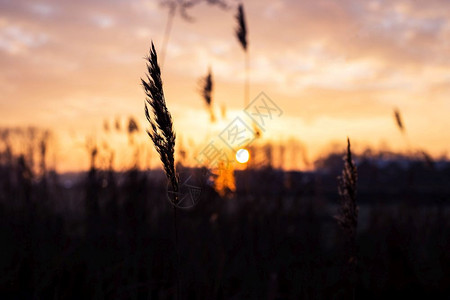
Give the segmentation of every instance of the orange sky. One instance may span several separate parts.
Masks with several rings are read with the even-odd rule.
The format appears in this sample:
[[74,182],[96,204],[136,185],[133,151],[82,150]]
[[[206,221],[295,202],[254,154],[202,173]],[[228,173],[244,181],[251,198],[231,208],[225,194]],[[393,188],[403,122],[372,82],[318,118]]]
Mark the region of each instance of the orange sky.
[[[333,1],[255,0],[244,1],[249,33],[251,98],[263,91],[284,111],[283,115],[269,125],[264,137],[278,142],[296,138],[306,146],[311,160],[326,151],[331,143],[338,141],[343,144],[349,135],[357,148],[389,146],[393,150],[406,150],[406,142],[396,127],[393,118],[393,107],[398,107],[403,116],[408,138],[413,148],[425,149],[435,156],[447,153],[450,136],[450,103],[450,2],[443,0],[421,1]],[[0,0],[0,126],[34,125],[51,128],[58,137],[60,170],[85,168],[89,165],[83,145],[86,134],[93,136],[100,144],[103,140],[126,145],[127,138],[107,136],[101,133],[103,121],[134,116],[145,126],[143,108],[144,94],[139,80],[145,73],[145,57],[152,38],[158,51],[161,47],[168,9],[158,5],[159,1],[129,0],[34,1]],[[243,108],[244,55],[234,35],[236,1],[229,1],[231,8],[227,10],[202,3],[188,10],[194,21],[189,23],[176,15],[162,74],[168,107],[172,113],[177,134],[185,145],[200,144],[217,135]],[[209,65],[213,69],[215,83],[214,100],[217,111],[223,103],[228,108],[228,119],[207,130],[208,116],[198,90],[198,79],[206,74]],[[142,131],[138,139],[145,143],[146,135]]]

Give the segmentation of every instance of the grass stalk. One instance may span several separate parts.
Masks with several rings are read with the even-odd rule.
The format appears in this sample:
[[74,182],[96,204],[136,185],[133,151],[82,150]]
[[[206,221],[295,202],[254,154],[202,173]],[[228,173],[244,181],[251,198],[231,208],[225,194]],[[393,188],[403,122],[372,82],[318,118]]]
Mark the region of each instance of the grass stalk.
[[[173,205],[174,215],[175,244],[176,256],[176,277],[177,299],[180,299],[180,282],[179,265],[178,236],[178,225],[176,204],[178,204],[178,190],[179,180],[175,169],[174,156],[176,136],[173,127],[172,117],[166,105],[161,77],[161,73],[154,44],[152,42],[150,54],[147,58],[147,69],[148,73],[145,80],[141,79],[142,84],[146,94],[145,115],[152,129],[146,131],[153,142],[156,150],[160,156],[161,161],[163,165],[166,176],[171,186],[171,191],[168,191],[168,197],[172,196],[171,201]],[[147,104],[152,108],[152,114],[150,114]]]
[[352,158],[350,139],[347,137],[347,152],[344,158],[344,168],[340,177],[338,177],[338,193],[339,191],[341,205],[339,210],[339,214],[335,217],[338,223],[345,233],[347,254],[346,255],[347,264],[346,264],[352,298],[355,299],[356,279],[357,254],[356,241],[356,234],[359,209],[356,202],[357,182],[357,170],[354,162]]

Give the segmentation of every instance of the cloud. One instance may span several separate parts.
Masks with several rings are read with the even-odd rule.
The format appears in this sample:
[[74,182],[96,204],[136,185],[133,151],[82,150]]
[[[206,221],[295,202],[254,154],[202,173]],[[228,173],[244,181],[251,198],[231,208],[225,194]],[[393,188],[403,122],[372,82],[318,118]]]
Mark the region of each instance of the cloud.
[[38,47],[44,45],[48,40],[48,36],[43,33],[28,31],[20,26],[9,24],[8,20],[4,20],[0,24],[0,49],[11,55],[23,54],[27,54],[30,49]]
[[42,3],[39,2],[35,3],[31,3],[29,6],[30,10],[34,13],[43,17],[49,17],[55,13],[57,9],[54,6],[47,3]]

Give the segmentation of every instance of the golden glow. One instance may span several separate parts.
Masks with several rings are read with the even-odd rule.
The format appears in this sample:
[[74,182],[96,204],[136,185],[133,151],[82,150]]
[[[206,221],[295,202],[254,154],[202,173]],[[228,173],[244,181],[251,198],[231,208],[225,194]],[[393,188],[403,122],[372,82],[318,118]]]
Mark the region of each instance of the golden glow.
[[[115,2],[103,8],[95,1],[65,1],[47,0],[38,5],[25,0],[4,2],[2,9],[15,13],[0,16],[0,64],[5,67],[0,69],[0,129],[33,126],[49,129],[54,133],[55,151],[54,159],[59,171],[79,171],[89,167],[89,156],[85,148],[86,138],[92,138],[99,148],[98,163],[107,165],[110,153],[114,152],[114,167],[121,168],[134,163],[134,153],[139,153],[143,166],[160,167],[159,157],[144,130],[150,126],[144,116],[142,103],[145,97],[139,78],[146,75],[145,58],[153,39],[162,68],[165,98],[173,118],[178,146],[183,138],[188,163],[195,165],[195,157],[237,117],[241,117],[244,107],[244,57],[238,42],[229,29],[236,25],[227,11],[207,5],[196,5],[187,12],[196,18],[196,22],[188,23],[177,15],[167,43],[164,62],[162,56],[167,10],[151,1],[134,1],[132,5],[123,5]],[[430,4],[408,1],[389,1],[381,5],[376,1],[363,1],[356,11],[350,1],[337,6],[333,1],[251,0],[245,2],[249,28],[250,101],[263,91],[284,111],[280,118],[267,119],[261,141],[287,145],[285,168],[304,168],[304,161],[313,161],[328,151],[344,148],[347,135],[354,143],[356,152],[367,148],[399,152],[422,148],[436,158],[447,154],[450,135],[448,70],[450,66],[446,37],[450,36],[450,28],[435,21],[444,18],[447,1],[437,0]],[[211,125],[203,100],[196,90],[197,80],[205,74],[210,66],[214,75],[214,99],[211,106],[218,120]],[[112,129],[116,117],[124,122],[133,115],[142,129],[135,137],[133,146],[129,145],[126,130],[104,132],[101,125],[106,121]],[[393,114],[393,107],[400,109],[411,146],[406,144],[396,126]],[[306,158],[296,154],[295,147],[289,140],[299,140]],[[76,12],[80,19],[66,18],[68,12]],[[220,107],[226,107],[226,116],[220,114]],[[252,152],[252,160],[258,160],[258,154]],[[15,4],[24,9],[15,11]],[[123,43],[116,42],[124,37]]]
[[218,167],[215,171],[214,184],[214,188],[222,198],[223,197],[230,194],[235,192],[236,188],[235,181],[233,164],[226,164],[222,161],[218,163]]
[[245,164],[243,163],[247,163],[250,157],[249,151],[246,149],[239,149],[236,153],[236,160],[240,163]]

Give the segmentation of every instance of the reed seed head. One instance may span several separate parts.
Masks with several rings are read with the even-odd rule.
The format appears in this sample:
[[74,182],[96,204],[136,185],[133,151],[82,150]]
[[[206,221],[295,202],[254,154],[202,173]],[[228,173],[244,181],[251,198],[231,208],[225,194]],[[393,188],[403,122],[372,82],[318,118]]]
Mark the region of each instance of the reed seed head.
[[242,4],[239,4],[238,8],[238,12],[236,16],[236,19],[238,23],[238,26],[236,30],[236,35],[240,43],[244,50],[245,51],[247,51],[247,45],[248,47],[247,38],[247,29],[244,11],[243,6]]
[[[173,128],[173,124],[171,115],[167,108],[164,95],[160,68],[157,61],[157,54],[153,42],[152,42],[149,56],[146,58],[147,62],[147,71],[146,80],[140,78],[146,94],[145,115],[152,129],[146,131],[153,142],[163,164],[165,173],[172,186],[175,196],[178,191],[178,177],[175,171],[174,157],[175,145],[175,140],[176,136]],[[147,104],[152,108],[152,113],[150,114]]]
[[400,112],[399,111],[396,107],[394,110],[394,117],[397,125],[400,131],[403,132],[405,131],[405,129]]
[[338,190],[341,200],[341,206],[339,211],[339,215],[335,217],[338,223],[344,230],[347,234],[350,240],[354,240],[356,233],[358,214],[358,207],[356,203],[356,198],[357,170],[352,157],[350,141],[347,137],[347,153],[344,159],[344,168],[340,177],[338,177]]

